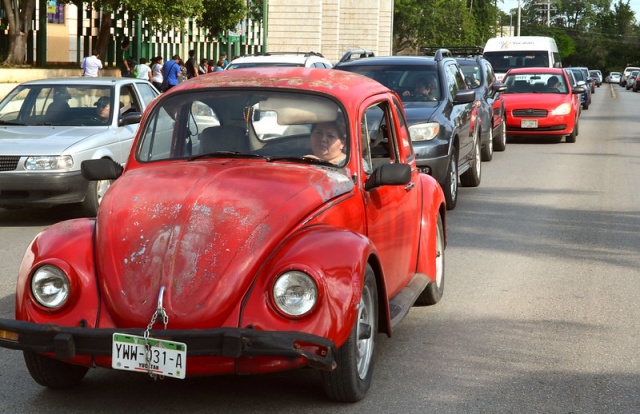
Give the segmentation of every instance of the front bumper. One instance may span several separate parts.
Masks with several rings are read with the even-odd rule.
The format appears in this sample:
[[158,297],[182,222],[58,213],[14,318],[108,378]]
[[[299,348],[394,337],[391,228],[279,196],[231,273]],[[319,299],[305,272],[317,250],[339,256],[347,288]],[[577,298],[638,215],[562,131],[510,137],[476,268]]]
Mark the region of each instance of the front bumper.
[[0,205],[20,207],[31,205],[49,206],[53,205],[82,202],[87,192],[89,182],[83,178],[80,171],[71,172],[34,172],[24,173],[4,172],[0,173]]
[[[334,342],[329,339],[315,335],[296,331],[261,331],[253,329],[229,328],[177,330],[150,330],[150,338],[184,342],[187,346],[187,357],[210,356],[217,356],[233,358],[265,356],[294,358],[305,357],[308,366],[329,371],[336,367]],[[112,356],[112,337],[114,333],[120,333],[143,336],[144,329],[102,329],[75,327],[66,327],[50,324],[37,324],[29,322],[4,319],[0,319],[0,347],[44,353],[54,353],[58,359],[64,360],[79,356]]]

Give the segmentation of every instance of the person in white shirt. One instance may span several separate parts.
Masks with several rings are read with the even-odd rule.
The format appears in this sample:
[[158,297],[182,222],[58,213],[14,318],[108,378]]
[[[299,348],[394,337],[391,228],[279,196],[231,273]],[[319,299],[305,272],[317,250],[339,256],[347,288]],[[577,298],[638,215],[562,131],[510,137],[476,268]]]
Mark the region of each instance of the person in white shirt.
[[152,78],[152,72],[150,67],[146,64],[147,62],[146,58],[143,57],[139,59],[139,64],[135,66],[134,71],[135,76],[140,79],[144,79],[151,82]]
[[99,75],[98,71],[103,68],[103,65],[99,58],[99,52],[94,49],[91,56],[85,57],[82,62],[81,68],[83,69],[82,76],[91,77],[98,77]]
[[160,55],[152,59],[151,67],[152,73],[152,84],[159,90],[161,90],[161,86],[163,82],[163,74],[162,70],[163,64],[163,59]]

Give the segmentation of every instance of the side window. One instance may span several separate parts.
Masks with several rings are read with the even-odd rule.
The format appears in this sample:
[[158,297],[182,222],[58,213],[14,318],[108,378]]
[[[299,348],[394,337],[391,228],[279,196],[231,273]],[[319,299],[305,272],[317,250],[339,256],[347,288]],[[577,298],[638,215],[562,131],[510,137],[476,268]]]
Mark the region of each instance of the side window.
[[458,86],[456,80],[455,73],[453,69],[456,68],[452,65],[447,65],[445,69],[445,73],[447,84],[447,92],[449,95],[449,100],[453,101],[458,91]]
[[466,85],[463,73],[459,66],[452,64],[450,67],[454,74],[454,77],[456,81],[457,87],[458,90],[462,90],[466,89]]
[[486,70],[487,78],[487,85],[492,85],[496,80],[496,76],[491,65],[487,62],[484,62]]
[[142,112],[142,108],[140,104],[137,97],[132,89],[133,87],[132,85],[122,86],[120,93],[119,104],[120,115],[131,112]]
[[398,120],[400,130],[394,134],[398,137],[398,141],[402,148],[402,153],[406,154],[406,158],[407,162],[412,161],[415,155],[411,142],[407,124],[402,109],[403,105],[394,99],[393,101],[394,105],[394,109]]
[[157,95],[153,90],[151,84],[145,83],[140,83],[136,84],[138,91],[138,92],[141,98],[145,105],[145,107],[149,105],[151,102]]
[[398,156],[395,144],[395,133],[389,110],[389,105],[385,102],[381,102],[368,108],[363,115],[360,128],[365,172],[370,175],[376,165],[396,162]]

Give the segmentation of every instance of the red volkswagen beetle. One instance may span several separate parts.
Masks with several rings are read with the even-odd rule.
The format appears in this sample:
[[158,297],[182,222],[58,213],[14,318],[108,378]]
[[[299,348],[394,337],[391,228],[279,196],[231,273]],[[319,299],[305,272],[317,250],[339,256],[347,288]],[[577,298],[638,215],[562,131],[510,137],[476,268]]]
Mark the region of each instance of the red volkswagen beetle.
[[570,76],[563,68],[519,68],[509,70],[505,76],[504,83],[508,89],[503,93],[506,115],[507,136],[528,136],[532,135],[566,137],[566,142],[575,142],[578,134],[578,130],[580,111],[580,94],[584,92],[584,88],[580,86],[573,86]]
[[38,384],[54,388],[73,386],[94,366],[174,378],[199,375],[263,373],[309,366],[323,371],[323,386],[330,399],[356,402],[366,394],[372,378],[377,333],[389,334],[414,305],[433,305],[443,296],[446,206],[441,188],[429,175],[419,173],[399,96],[379,83],[349,72],[299,68],[260,68],[221,72],[192,79],[157,98],[145,113],[125,167],[106,159],[87,161],[81,166],[86,179],[115,180],[102,201],[96,218],[75,219],[51,226],[34,239],[23,258],[17,283],[16,320],[0,319],[0,346],[22,350],[30,374]]

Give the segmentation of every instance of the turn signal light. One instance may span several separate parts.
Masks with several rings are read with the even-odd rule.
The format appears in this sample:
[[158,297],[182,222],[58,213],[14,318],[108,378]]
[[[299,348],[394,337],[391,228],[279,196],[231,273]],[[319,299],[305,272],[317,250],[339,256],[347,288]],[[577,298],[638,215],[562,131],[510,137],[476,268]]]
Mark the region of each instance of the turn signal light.
[[16,342],[18,342],[19,335],[17,333],[9,331],[4,330],[0,330],[0,339],[4,340],[8,340]]

